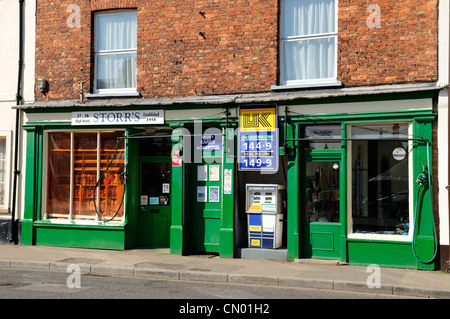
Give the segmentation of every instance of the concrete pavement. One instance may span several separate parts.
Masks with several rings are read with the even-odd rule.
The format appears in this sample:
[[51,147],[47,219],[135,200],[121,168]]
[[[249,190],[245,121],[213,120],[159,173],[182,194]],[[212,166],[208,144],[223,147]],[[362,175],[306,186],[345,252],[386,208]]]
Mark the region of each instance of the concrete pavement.
[[212,256],[185,256],[171,255],[167,249],[137,249],[122,251],[99,250],[91,249],[0,244],[0,268],[16,268],[21,269],[67,271],[68,264],[79,264],[82,273],[117,276],[128,276],[190,281],[209,281],[227,283],[236,283],[324,289],[411,296],[427,298],[450,298],[450,275],[439,271],[426,271],[391,268],[370,268],[362,266],[339,265],[336,261],[302,260],[293,262],[237,258],[229,259]]

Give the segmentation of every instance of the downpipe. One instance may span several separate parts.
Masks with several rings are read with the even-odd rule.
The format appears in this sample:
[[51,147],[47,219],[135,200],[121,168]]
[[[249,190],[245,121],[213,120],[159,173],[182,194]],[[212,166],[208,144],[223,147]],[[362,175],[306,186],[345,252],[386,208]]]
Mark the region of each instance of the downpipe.
[[[18,244],[18,226],[15,222],[16,218],[16,214],[17,180],[20,173],[18,169],[18,152],[20,121],[20,109],[16,108],[15,130],[14,153],[13,191],[12,195],[11,218],[11,223],[9,241]],[[16,106],[20,106],[23,100],[22,93],[22,86],[23,64],[23,37],[24,29],[23,31],[24,0],[19,0],[19,36],[18,69],[17,89],[16,96]]]

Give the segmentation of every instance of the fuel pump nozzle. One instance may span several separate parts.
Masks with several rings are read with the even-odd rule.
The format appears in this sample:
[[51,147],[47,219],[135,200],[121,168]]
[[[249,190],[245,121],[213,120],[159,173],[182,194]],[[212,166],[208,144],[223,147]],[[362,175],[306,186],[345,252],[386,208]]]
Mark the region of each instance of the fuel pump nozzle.
[[427,169],[425,165],[421,162],[423,170],[421,174],[416,178],[416,183],[417,183],[422,186],[423,185],[426,183],[427,179],[427,174],[426,176]]

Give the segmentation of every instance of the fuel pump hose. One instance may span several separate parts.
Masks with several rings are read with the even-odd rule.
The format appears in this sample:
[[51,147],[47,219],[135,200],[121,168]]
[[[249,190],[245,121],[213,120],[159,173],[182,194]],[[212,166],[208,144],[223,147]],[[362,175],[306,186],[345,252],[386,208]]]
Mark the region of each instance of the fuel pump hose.
[[[418,182],[419,186],[417,193],[417,197],[416,202],[414,214],[414,225],[412,237],[412,251],[416,259],[422,263],[427,264],[432,262],[436,258],[437,252],[437,236],[435,223],[434,218],[433,205],[433,201],[431,189],[432,185],[431,181],[430,168],[429,144],[427,140],[427,166],[428,164],[427,174],[429,186],[430,201],[432,217],[433,228],[434,242],[434,254],[432,258],[426,261],[423,260],[418,257],[415,250],[415,233],[416,229],[417,219],[420,190],[424,184],[424,178],[420,179],[420,175],[416,181]],[[421,173],[424,174],[425,172]]]

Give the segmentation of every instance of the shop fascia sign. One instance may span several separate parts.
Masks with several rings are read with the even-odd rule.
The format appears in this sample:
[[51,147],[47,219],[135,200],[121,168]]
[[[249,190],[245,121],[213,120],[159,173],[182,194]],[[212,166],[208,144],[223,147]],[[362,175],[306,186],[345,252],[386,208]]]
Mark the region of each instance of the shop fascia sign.
[[116,110],[112,111],[91,111],[71,112],[71,121],[72,125],[106,125],[149,124],[164,124],[164,110],[132,110],[120,111]]

